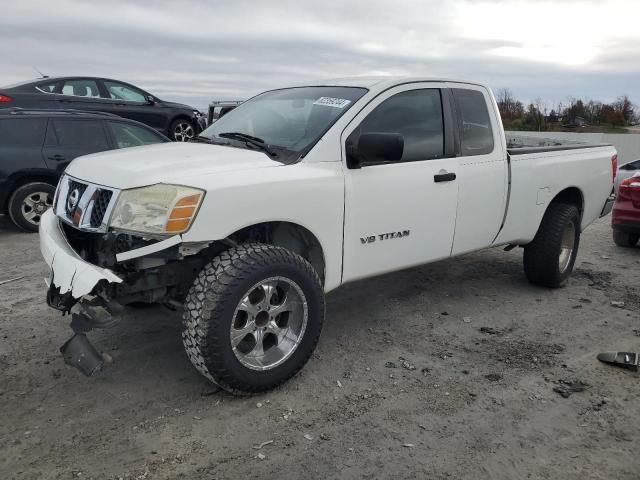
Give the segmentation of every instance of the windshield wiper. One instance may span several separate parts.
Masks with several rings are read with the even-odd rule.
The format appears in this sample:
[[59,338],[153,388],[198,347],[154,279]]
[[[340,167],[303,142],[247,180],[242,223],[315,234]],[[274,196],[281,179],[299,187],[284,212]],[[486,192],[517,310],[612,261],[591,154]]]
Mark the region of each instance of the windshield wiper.
[[211,143],[213,143],[212,140],[206,137],[199,135],[190,139],[191,142]]
[[273,157],[277,156],[276,152],[275,152],[265,143],[263,139],[239,132],[224,132],[216,135],[222,138],[226,138],[243,141],[246,143],[256,147]]

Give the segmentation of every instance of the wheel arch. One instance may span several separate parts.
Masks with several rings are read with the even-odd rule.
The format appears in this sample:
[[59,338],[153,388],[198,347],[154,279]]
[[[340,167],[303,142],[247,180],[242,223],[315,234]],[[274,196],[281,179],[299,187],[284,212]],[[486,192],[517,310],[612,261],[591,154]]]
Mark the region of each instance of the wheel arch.
[[236,243],[257,242],[278,246],[284,248],[300,255],[312,265],[318,274],[323,286],[325,282],[326,270],[326,261],[323,247],[316,235],[302,225],[287,221],[269,221],[248,226],[234,232],[228,238]]
[[573,205],[577,207],[580,213],[581,219],[584,211],[584,196],[582,191],[578,187],[572,186],[560,191],[552,200],[549,204],[556,203],[563,203]]

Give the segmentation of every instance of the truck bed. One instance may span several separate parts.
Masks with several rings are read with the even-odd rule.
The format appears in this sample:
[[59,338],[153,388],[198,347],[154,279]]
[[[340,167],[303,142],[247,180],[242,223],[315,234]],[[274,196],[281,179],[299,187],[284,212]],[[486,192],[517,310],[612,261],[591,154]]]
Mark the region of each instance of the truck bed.
[[508,154],[512,156],[525,154],[551,152],[567,150],[571,150],[609,146],[611,144],[590,144],[565,140],[561,141],[561,139],[532,137],[524,135],[505,134]]

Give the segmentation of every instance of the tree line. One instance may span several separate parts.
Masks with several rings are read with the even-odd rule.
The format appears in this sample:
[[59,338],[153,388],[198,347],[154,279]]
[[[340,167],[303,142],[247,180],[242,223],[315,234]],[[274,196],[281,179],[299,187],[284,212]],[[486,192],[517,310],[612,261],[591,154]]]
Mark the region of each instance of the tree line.
[[544,101],[538,97],[526,106],[521,101],[516,100],[512,92],[505,87],[496,92],[496,99],[501,116],[506,129],[511,130],[529,130],[542,131],[591,126],[614,129],[621,129],[638,121],[635,106],[626,95],[619,96],[614,102],[608,103],[569,97],[565,101],[552,104]]

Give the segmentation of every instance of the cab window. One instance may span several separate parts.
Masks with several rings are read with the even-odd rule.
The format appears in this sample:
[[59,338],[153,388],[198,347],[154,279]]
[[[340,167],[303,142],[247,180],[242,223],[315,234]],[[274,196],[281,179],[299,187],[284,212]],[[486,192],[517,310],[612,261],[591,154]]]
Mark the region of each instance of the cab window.
[[486,100],[482,92],[476,90],[464,89],[452,89],[454,99],[458,118],[458,126],[460,133],[460,147],[462,156],[466,156],[481,155],[491,153],[494,148],[494,144],[492,128]]
[[439,89],[419,89],[399,93],[385,100],[366,117],[355,132],[356,137],[364,133],[389,133],[402,135],[404,142],[404,148],[401,162],[407,162],[442,158],[444,154],[444,130],[441,94]]

